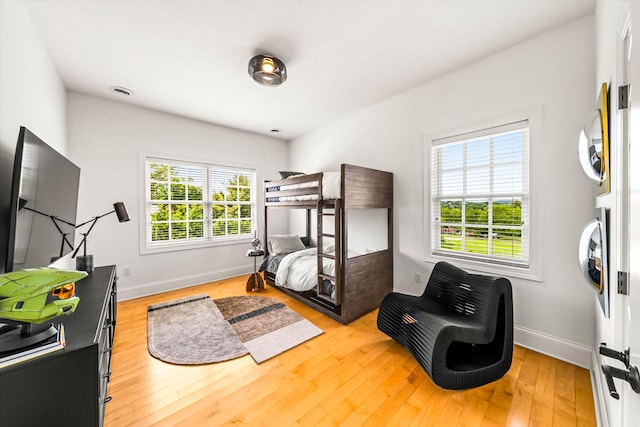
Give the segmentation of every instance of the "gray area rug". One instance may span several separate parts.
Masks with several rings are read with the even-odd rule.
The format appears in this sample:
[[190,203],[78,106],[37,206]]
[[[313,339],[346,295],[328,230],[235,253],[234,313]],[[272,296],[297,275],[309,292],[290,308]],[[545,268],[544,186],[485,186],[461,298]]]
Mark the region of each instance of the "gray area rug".
[[248,351],[208,295],[202,294],[148,306],[148,348],[151,355],[163,361],[178,364],[201,364],[224,361],[245,355]]
[[165,361],[178,364],[201,364],[229,360],[250,353],[256,363],[260,363],[323,333],[321,329],[275,299],[255,296],[240,296],[212,300],[205,294],[148,306],[148,346],[151,355]]
[[272,298],[255,296],[239,296],[214,300],[221,313],[228,321],[257,364],[260,363],[323,333],[322,330],[280,302]]

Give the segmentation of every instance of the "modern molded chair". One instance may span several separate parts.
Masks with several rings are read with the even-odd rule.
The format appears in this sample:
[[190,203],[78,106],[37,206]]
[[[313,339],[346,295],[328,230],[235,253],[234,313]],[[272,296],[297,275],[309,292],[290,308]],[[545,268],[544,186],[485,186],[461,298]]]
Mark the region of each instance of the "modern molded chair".
[[459,390],[481,386],[501,378],[511,367],[513,348],[513,312],[511,282],[504,278],[470,274],[446,262],[439,262],[435,266],[422,296],[411,296],[398,293],[390,293],[382,300],[377,320],[378,329],[406,347],[436,384],[443,388]]

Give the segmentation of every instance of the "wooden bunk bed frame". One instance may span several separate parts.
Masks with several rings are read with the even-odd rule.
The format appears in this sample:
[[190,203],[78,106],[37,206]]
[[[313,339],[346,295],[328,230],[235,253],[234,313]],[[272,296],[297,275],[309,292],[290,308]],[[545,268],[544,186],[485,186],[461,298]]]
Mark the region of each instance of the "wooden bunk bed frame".
[[[296,176],[277,181],[264,181],[264,241],[268,243],[268,211],[273,208],[289,208],[306,209],[306,235],[303,239],[308,246],[311,236],[311,210],[317,209],[317,231],[315,235],[318,248],[323,248],[323,238],[334,239],[335,255],[325,254],[318,250],[318,286],[328,279],[335,287],[335,298],[324,292],[322,285],[308,292],[300,292],[275,286],[275,274],[265,271],[265,281],[271,285],[343,324],[350,322],[378,307],[384,297],[393,290],[393,177],[392,173],[346,164],[341,164],[340,199],[323,199],[322,181],[323,173]],[[347,253],[349,235],[347,226],[349,209],[373,209],[382,208],[387,209],[387,249],[348,258]],[[332,258],[335,264],[335,273],[332,277],[323,272],[323,258]],[[334,216],[334,230],[323,230],[323,216]],[[281,198],[293,196],[297,197],[304,196],[314,200],[282,201],[274,201]],[[281,190],[282,186],[305,183],[310,186],[295,189]],[[265,257],[269,255],[267,243],[265,245]]]

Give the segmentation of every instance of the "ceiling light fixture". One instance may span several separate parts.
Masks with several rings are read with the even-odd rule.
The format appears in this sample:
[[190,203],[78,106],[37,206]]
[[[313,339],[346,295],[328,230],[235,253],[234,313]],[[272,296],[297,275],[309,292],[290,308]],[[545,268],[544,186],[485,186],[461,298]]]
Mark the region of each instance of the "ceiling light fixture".
[[278,86],[286,81],[287,75],[285,64],[277,58],[269,55],[256,55],[249,61],[248,70],[250,76],[258,83],[265,86]]

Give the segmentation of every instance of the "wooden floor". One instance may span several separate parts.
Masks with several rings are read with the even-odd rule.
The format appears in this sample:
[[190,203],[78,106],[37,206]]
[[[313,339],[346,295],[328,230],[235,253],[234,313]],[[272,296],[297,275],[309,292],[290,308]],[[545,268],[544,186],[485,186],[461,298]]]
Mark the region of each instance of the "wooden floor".
[[376,329],[376,311],[344,326],[268,286],[259,294],[280,300],[324,330],[324,334],[257,366],[249,355],[231,361],[199,366],[176,366],[154,359],[147,351],[147,305],[206,291],[213,299],[245,294],[246,276],[119,303],[109,395],[113,398],[107,405],[105,426],[218,426],[222,425],[315,426],[427,426],[596,426],[589,371],[517,346],[511,370],[500,380],[480,388],[464,391],[448,391],[435,386],[409,352]]

